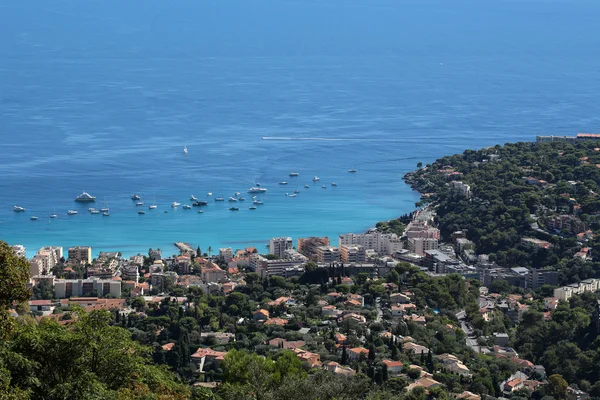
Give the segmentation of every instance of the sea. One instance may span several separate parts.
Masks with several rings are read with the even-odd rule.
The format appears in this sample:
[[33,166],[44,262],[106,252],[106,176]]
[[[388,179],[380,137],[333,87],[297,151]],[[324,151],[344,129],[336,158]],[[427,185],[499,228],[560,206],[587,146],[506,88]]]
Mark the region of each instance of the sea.
[[[419,196],[402,181],[403,174],[443,156],[514,141],[534,141],[536,135],[600,132],[600,3],[596,0],[123,0],[1,0],[0,11],[0,240],[25,245],[29,258],[43,245],[91,245],[95,256],[100,251],[121,251],[125,257],[159,247],[167,254],[176,254],[175,241],[187,242],[201,250],[255,246],[263,253],[270,237],[328,236],[335,245],[340,233],[362,232],[383,221],[412,211]],[[191,195],[209,202],[202,213],[169,206],[175,201],[189,205]],[[250,210],[251,195],[245,192],[257,183],[268,190],[256,210]],[[230,211],[230,202],[215,203],[214,196],[231,197],[240,191],[247,201],[234,204],[240,211]],[[98,198],[94,205],[73,202],[83,190]],[[110,207],[110,217],[88,213],[89,207]],[[134,192],[142,197],[143,207],[129,199]],[[14,204],[27,208],[25,213],[12,212]],[[67,216],[68,209],[78,210],[78,215]]]

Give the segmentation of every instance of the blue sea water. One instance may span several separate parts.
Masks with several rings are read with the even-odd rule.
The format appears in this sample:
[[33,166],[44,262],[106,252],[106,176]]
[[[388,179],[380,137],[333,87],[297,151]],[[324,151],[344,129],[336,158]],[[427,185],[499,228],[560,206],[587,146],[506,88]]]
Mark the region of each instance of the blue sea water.
[[[444,155],[512,141],[534,140],[536,134],[567,134],[600,130],[599,98],[600,94],[600,3],[595,0],[422,0],[251,0],[104,0],[0,1],[0,240],[26,245],[29,257],[42,245],[93,245],[94,252],[114,250],[129,255],[158,247],[175,253],[174,241],[185,241],[206,248],[262,246],[273,236],[329,235],[335,244],[338,233],[363,231],[378,222],[411,211],[419,197],[402,182],[402,174]],[[237,191],[244,192],[257,181],[269,190],[260,209],[250,212],[248,200],[237,213],[228,211],[230,204],[210,202],[203,214],[168,207],[173,200],[186,204],[191,193],[204,200],[208,191],[227,197]],[[96,208],[108,203],[112,216],[91,215],[72,199],[84,190],[98,197]],[[147,205],[155,201],[160,208],[140,216],[129,196],[138,192]],[[15,203],[28,208],[25,214],[10,211]],[[66,217],[67,209],[79,209],[78,216]],[[301,193],[295,198],[284,196],[297,188]],[[301,173],[296,179],[287,176],[292,170]],[[315,174],[322,178],[317,185],[310,181]],[[334,180],[339,186],[321,189]],[[54,209],[59,218],[48,219]]]

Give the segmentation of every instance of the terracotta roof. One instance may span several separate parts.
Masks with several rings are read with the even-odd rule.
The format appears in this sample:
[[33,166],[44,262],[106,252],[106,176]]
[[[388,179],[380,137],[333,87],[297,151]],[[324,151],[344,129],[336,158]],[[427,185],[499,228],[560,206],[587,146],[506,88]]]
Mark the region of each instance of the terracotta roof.
[[168,343],[166,344],[161,346],[163,350],[167,351],[171,351],[175,345],[175,343]]
[[395,368],[402,367],[403,365],[403,363],[399,361],[386,360],[382,360],[383,363],[389,368]]

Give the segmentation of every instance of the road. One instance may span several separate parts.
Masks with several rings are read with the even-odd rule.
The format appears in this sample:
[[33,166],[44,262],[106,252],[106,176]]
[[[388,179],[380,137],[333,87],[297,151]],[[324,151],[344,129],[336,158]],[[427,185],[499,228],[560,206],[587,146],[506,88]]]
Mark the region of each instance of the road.
[[383,314],[380,304],[380,298],[376,298],[376,303],[377,315],[375,323],[376,322],[381,322]]
[[477,339],[474,335],[474,331],[469,328],[464,320],[461,320],[460,323],[461,323],[461,327],[466,336],[466,344],[470,347],[471,347],[473,351],[477,352],[481,352],[481,348],[477,341]]

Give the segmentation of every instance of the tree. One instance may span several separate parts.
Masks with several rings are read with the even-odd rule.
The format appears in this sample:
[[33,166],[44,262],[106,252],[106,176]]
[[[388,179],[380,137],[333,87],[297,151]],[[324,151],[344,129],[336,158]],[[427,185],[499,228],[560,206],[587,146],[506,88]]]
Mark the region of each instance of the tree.
[[0,340],[4,340],[14,328],[13,320],[9,317],[8,310],[14,302],[20,303],[26,301],[30,298],[31,294],[27,287],[27,283],[29,276],[29,264],[25,258],[16,256],[11,247],[6,243],[0,240]]
[[346,365],[348,361],[347,350],[345,345],[343,345],[342,349],[341,360],[342,361],[340,361],[342,365]]
[[144,297],[140,296],[138,297],[137,297],[132,301],[131,306],[137,310],[138,312],[144,310],[146,306],[146,303]]
[[375,348],[373,344],[371,344],[369,348],[368,359],[371,363],[375,360],[376,356],[375,352]]
[[565,399],[566,397],[568,384],[561,375],[555,374],[548,377],[548,382],[547,389],[548,393],[556,399]]

